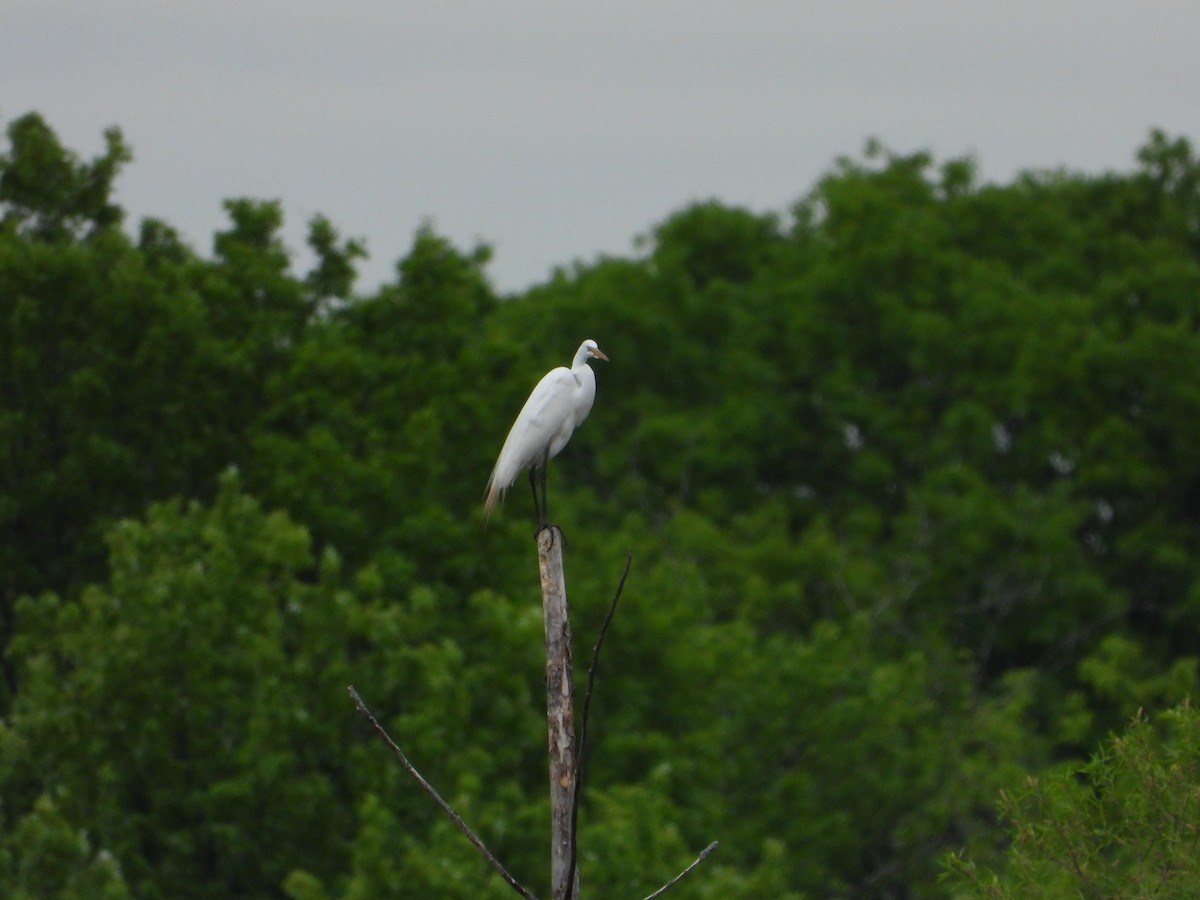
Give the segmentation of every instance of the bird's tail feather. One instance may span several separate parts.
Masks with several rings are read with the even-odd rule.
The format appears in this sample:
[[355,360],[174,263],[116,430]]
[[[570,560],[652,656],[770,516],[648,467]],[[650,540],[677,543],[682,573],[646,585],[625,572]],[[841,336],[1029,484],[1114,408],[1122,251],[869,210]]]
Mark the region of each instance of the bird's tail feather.
[[485,524],[490,518],[490,516],[497,503],[502,499],[504,493],[504,489],[497,486],[494,479],[490,479],[484,501],[484,518]]

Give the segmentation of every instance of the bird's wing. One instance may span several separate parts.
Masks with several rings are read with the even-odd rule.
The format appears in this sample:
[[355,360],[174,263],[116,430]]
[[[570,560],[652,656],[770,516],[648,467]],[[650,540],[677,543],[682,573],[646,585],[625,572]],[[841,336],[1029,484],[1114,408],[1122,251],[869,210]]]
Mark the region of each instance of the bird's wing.
[[538,463],[563,425],[573,414],[571,400],[578,386],[570,370],[564,366],[549,371],[536,385],[518,415],[506,439],[490,478],[486,506],[489,511],[500,496],[515,480],[520,472]]
[[569,369],[559,367],[546,374],[535,387],[515,420],[501,454],[502,459],[507,456],[515,460],[517,472],[537,463],[566,420],[572,416],[572,398],[577,390],[577,385]]

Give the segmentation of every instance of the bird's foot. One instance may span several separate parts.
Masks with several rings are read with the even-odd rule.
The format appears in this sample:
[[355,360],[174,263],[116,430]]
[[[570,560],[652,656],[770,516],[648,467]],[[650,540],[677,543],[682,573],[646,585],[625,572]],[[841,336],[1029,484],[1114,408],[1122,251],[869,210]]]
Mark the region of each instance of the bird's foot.
[[553,541],[553,533],[557,533],[558,537],[562,540],[562,545],[565,550],[567,543],[561,527],[548,521],[542,521],[534,533],[535,540],[538,539],[543,531],[551,531]]

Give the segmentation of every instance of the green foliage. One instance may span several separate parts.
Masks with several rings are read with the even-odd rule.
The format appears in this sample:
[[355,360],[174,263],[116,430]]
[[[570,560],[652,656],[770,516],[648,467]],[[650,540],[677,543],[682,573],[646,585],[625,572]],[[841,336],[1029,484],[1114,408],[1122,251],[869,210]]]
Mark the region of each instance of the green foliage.
[[[964,680],[953,681],[956,665],[912,651],[898,653],[878,644],[866,622],[858,618],[843,628],[824,621],[806,641],[778,635],[766,640],[721,635],[723,651],[740,645],[733,655],[682,650],[690,667],[701,660],[705,669],[688,673],[696,683],[711,685],[712,699],[701,710],[709,728],[699,728],[686,746],[678,800],[699,783],[719,796],[730,817],[722,828],[733,855],[750,865],[765,834],[786,847],[785,884],[816,894],[836,891],[858,896],[893,896],[906,884],[927,882],[932,876],[931,848],[978,828],[978,807],[1035,752],[1010,717],[1022,706],[976,706]],[[741,673],[736,681],[719,678],[729,669]],[[705,823],[692,821],[695,831]]]
[[321,300],[348,289],[357,244],[338,244],[336,233],[325,220],[314,221],[312,239],[321,261],[304,281],[293,277],[278,232],[282,219],[278,204],[230,201],[231,228],[217,237],[218,259],[201,261],[160,221],[143,222],[136,246],[118,230],[120,211],[110,201],[113,180],[129,154],[116,130],[108,132],[108,154],[90,164],[79,163],[35,114],[9,125],[10,150],[0,158],[0,372],[0,438],[7,450],[0,461],[0,521],[11,539],[0,543],[0,619],[4,644],[15,631],[14,606],[20,594],[52,590],[69,594],[103,575],[103,531],[119,517],[139,515],[148,503],[174,496],[210,498],[216,474],[229,465],[252,463],[246,432],[263,416],[266,386],[275,371],[286,366]]
[[316,648],[304,641],[324,598],[297,581],[297,571],[309,566],[307,533],[278,515],[265,516],[229,482],[211,511],[167,505],[153,508],[146,523],[125,522],[111,531],[111,583],[87,589],[76,603],[65,603],[53,595],[24,599],[18,608],[22,629],[10,648],[23,684],[11,716],[12,729],[35,754],[5,755],[10,803],[21,795],[11,787],[53,792],[66,820],[77,822],[120,859],[128,883],[139,896],[173,895],[164,885],[190,885],[193,897],[255,891],[282,878],[287,864],[272,848],[285,846],[339,821],[330,803],[332,787],[319,762],[318,746],[301,742],[314,706],[305,685],[291,675]]
[[[1098,743],[1140,708],[1164,709],[1200,689],[1194,634],[1200,622],[1200,332],[1200,167],[1188,141],[1153,132],[1129,174],[1026,173],[1007,185],[979,184],[973,160],[894,155],[872,142],[861,159],[841,159],[784,217],[700,202],[651,228],[636,257],[576,265],[522,295],[499,300],[487,280],[488,247],[464,250],[422,225],[386,285],[356,295],[354,266],[366,249],[319,215],[308,223],[313,270],[295,272],[279,202],[236,198],[207,258],[153,218],[126,235],[111,189],[130,153],[114,128],[97,160],[81,162],[34,113],[10,123],[0,170],[0,652],[0,894],[22,896],[504,897],[510,892],[355,717],[344,688],[354,682],[412,759],[520,879],[538,892],[547,872],[541,623],[525,490],[481,528],[479,495],[511,419],[537,378],[589,336],[609,353],[592,416],[550,471],[551,511],[569,536],[568,574],[581,667],[629,549],[635,564],[603,655],[580,822],[584,894],[644,897],[717,838],[720,849],[673,891],[675,897],[941,896],[1073,877],[1050,860],[1087,851],[1103,862],[1107,897],[1191,872],[1167,847],[1144,847],[1147,823],[1186,812],[1155,796],[1166,785],[1184,798],[1187,709],[1139,723],[1119,743]],[[959,882],[938,881],[937,858],[963,847]],[[1017,829],[1012,851],[992,803],[1002,789]],[[1098,752],[1082,775],[1057,776],[1062,761]]]
[[[21,601],[22,631],[10,649],[23,684],[0,747],[0,776],[9,809],[16,812],[48,790],[66,820],[121,860],[125,877],[137,896],[200,896],[255,895],[315,878],[333,884],[349,859],[357,860],[350,895],[368,895],[376,841],[385,840],[379,817],[402,830],[441,828],[428,811],[413,809],[402,818],[375,803],[356,811],[350,797],[362,790],[396,795],[407,779],[357,730],[343,690],[357,673],[368,676],[379,700],[405,709],[389,723],[430,776],[455,787],[460,806],[489,788],[500,802],[523,798],[536,770],[537,748],[484,751],[486,734],[504,733],[518,722],[526,733],[539,731],[530,700],[539,627],[537,615],[514,616],[504,599],[484,594],[470,599],[471,645],[486,646],[517,630],[527,657],[524,667],[497,653],[466,668],[466,653],[435,624],[436,597],[418,588],[405,604],[374,599],[376,576],[362,573],[356,599],[338,587],[340,565],[329,555],[314,572],[307,532],[282,515],[261,512],[228,476],[212,507],[152,506],[146,523],[123,522],[111,532],[110,580],[69,604],[52,595]],[[421,846],[415,875],[404,868],[404,883],[444,897],[443,868],[427,873],[428,850]],[[19,873],[32,866],[20,826],[3,846]],[[471,896],[488,878],[479,863],[460,896]],[[464,752],[446,758],[442,748],[461,740]],[[489,809],[487,822],[503,822],[502,809]],[[419,684],[420,696],[396,702]],[[495,689],[514,700],[490,699]]]
[[5,896],[18,900],[38,900],[49,896],[65,900],[125,900],[131,896],[115,858],[108,851],[95,852],[86,833],[75,829],[64,819],[50,798],[43,794],[36,802],[32,810],[17,823],[0,856],[0,886],[4,886]]
[[305,279],[312,294],[319,299],[347,298],[351,293],[356,275],[354,261],[367,255],[365,245],[361,240],[351,239],[339,245],[339,233],[325,216],[317,215],[309,223],[308,244],[319,260],[317,266]]
[[38,240],[58,243],[93,234],[120,224],[124,212],[109,200],[113,184],[121,168],[133,158],[118,128],[110,128],[105,133],[106,152],[89,164],[81,163],[75,155],[61,146],[53,132],[37,113],[30,113],[11,122],[6,130],[11,150],[0,157],[0,203],[4,209],[0,221],[5,231],[17,231]]
[[1021,788],[1003,792],[1000,809],[1009,823],[1013,841],[1005,868],[996,874],[958,855],[946,858],[947,873],[974,898],[1021,898],[1034,895],[1109,898],[1191,898],[1200,893],[1200,856],[1195,852],[1200,841],[1200,714],[1186,701],[1150,719],[1139,713],[1124,733],[1105,742],[1086,765],[1067,767],[1040,778],[1030,777]]

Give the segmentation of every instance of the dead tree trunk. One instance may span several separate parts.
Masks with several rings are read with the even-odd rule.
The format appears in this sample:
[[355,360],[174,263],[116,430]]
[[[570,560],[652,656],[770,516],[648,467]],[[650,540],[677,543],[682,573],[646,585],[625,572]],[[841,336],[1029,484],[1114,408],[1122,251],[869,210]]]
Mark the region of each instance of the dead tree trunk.
[[[550,796],[551,802],[551,900],[579,900],[579,885],[575,831],[581,774],[578,768],[585,748],[576,745],[572,682],[571,635],[562,556],[562,533],[555,525],[540,530],[536,536],[543,598],[547,658],[546,673]],[[408,771],[482,854],[488,863],[524,900],[536,900],[535,896],[521,884],[503,866],[449,804],[414,767],[352,687],[348,691],[360,711]],[[593,652],[580,726],[581,740],[586,741],[588,710],[601,647],[629,571],[629,557]],[[645,899],[652,900],[663,895],[696,868],[718,846],[715,840],[684,870]]]
[[573,822],[572,809],[575,797],[576,762],[571,655],[571,635],[562,556],[562,534],[555,525],[540,531],[537,536],[540,578],[543,597],[546,650],[546,671],[549,771],[551,810],[551,900],[562,900],[568,896],[578,900],[579,873],[577,867],[568,883],[573,843]]

